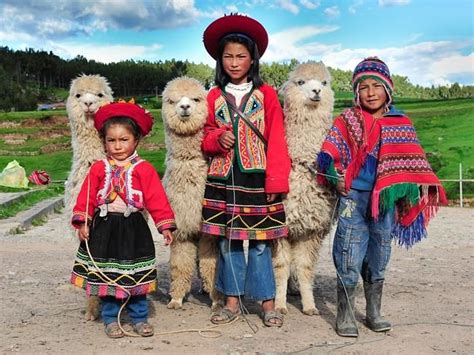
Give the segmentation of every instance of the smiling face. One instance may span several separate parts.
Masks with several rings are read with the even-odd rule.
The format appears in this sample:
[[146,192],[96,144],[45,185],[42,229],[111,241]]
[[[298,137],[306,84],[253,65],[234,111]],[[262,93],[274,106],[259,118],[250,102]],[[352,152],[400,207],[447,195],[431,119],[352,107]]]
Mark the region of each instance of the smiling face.
[[106,129],[105,135],[104,139],[105,147],[107,154],[115,160],[120,162],[125,160],[133,154],[136,148],[138,143],[131,129],[127,125],[121,124],[113,124]]
[[385,88],[382,83],[372,78],[369,78],[364,80],[359,84],[358,88],[358,92],[360,103],[362,108],[376,117],[381,117],[384,112],[388,97]]
[[251,55],[249,51],[246,46],[240,43],[233,42],[229,42],[225,45],[222,57],[222,62],[223,68],[225,72],[230,78],[230,82],[237,85],[242,84],[247,82],[247,76],[253,62]]

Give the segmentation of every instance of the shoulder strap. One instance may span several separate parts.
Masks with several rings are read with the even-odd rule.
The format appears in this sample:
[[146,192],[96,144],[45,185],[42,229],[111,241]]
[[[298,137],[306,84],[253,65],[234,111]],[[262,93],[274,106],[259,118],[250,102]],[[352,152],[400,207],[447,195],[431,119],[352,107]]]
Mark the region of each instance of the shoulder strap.
[[227,104],[234,112],[238,114],[252,131],[256,134],[259,139],[263,142],[265,149],[267,149],[267,142],[263,135],[250,121],[244,113],[231,102],[227,96],[224,91],[221,91],[223,96],[225,99]]

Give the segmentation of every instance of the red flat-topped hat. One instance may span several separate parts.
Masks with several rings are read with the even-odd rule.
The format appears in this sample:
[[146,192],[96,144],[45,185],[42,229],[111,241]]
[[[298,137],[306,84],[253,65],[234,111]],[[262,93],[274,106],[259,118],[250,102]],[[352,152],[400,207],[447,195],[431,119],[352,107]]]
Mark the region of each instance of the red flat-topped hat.
[[260,58],[263,54],[268,46],[268,35],[262,24],[251,18],[243,15],[235,14],[228,15],[225,15],[211,23],[204,32],[203,37],[204,45],[208,53],[215,59],[217,59],[219,41],[226,35],[234,33],[238,34],[242,34],[252,39],[256,43]]
[[97,130],[101,130],[107,120],[114,117],[127,117],[133,120],[139,128],[143,136],[147,135],[150,132],[153,125],[153,117],[150,112],[146,110],[142,107],[132,102],[112,102],[114,103],[109,103],[99,108],[94,117],[94,125]]

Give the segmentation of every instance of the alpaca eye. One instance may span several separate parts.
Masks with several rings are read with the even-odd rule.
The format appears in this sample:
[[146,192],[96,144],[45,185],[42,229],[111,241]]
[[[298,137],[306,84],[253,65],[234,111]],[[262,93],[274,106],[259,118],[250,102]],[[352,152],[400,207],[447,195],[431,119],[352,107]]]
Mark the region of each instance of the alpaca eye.
[[99,93],[97,96],[101,98],[105,95],[101,94],[103,93]]
[[323,82],[322,80],[322,85],[325,86],[327,85],[327,81],[325,79]]
[[170,104],[173,105],[175,102],[172,100],[168,98],[166,101]]
[[299,80],[298,79],[297,84],[301,86],[305,84],[305,81],[303,80]]
[[76,94],[75,96],[76,98],[80,98],[81,96],[81,94]]
[[198,103],[200,102],[200,99],[198,98],[194,98],[193,100]]

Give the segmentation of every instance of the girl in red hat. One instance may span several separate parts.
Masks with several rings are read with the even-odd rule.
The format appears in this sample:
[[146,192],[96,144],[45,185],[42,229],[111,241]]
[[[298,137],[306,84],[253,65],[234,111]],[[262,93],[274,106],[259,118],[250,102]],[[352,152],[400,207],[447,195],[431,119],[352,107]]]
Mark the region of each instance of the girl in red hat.
[[[136,104],[120,102],[106,105],[100,108],[95,115],[95,126],[104,142],[107,158],[93,163],[84,181],[73,210],[72,224],[78,231],[78,236],[81,242],[75,261],[70,282],[85,289],[88,295],[99,296],[102,302],[101,316],[105,324],[105,333],[112,338],[124,337],[124,333],[118,323],[118,312],[124,300],[131,296],[126,305],[134,330],[141,336],[153,336],[153,328],[148,322],[148,306],[146,294],[156,290],[156,270],[155,250],[151,232],[142,213],[146,209],[165,240],[165,245],[169,245],[173,239],[172,232],[176,227],[173,213],[157,173],[152,165],[137,155],[136,148],[141,138],[150,132],[153,122],[151,114]],[[93,260],[89,258],[86,240]]]
[[[210,161],[203,205],[202,233],[219,237],[220,254],[215,287],[226,296],[225,306],[220,312],[213,314],[211,321],[217,325],[232,322],[241,312],[241,296],[262,302],[264,324],[268,326],[281,326],[283,322],[282,315],[276,312],[274,304],[275,286],[271,254],[271,240],[286,237],[288,233],[281,195],[288,192],[288,178],[290,170],[290,163],[283,125],[283,113],[275,90],[262,82],[259,72],[259,59],[267,47],[268,37],[263,25],[248,16],[232,15],[222,17],[210,24],[204,33],[204,43],[208,52],[216,61],[215,87],[211,89],[208,95],[209,114],[205,128],[205,134],[202,146],[203,152],[210,157]],[[243,246],[243,240],[248,240],[248,261],[246,262]]]

